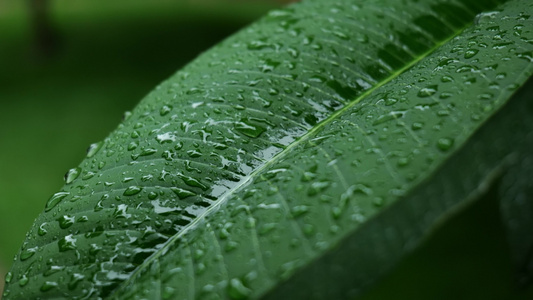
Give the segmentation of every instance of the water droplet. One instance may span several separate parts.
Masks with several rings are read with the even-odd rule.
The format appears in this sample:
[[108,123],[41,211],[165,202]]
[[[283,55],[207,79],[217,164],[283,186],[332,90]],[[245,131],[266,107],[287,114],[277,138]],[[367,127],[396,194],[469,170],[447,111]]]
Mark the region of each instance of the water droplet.
[[87,171],[89,172],[87,172],[82,176],[82,180],[87,180],[95,176],[96,174],[93,172]]
[[160,144],[167,143],[175,142],[177,138],[175,135],[170,132],[165,133],[161,134],[160,134],[156,136],[156,139]]
[[384,199],[381,197],[375,197],[372,202],[375,206],[380,207],[384,204]]
[[406,112],[404,111],[391,111],[387,114],[385,114],[378,117],[373,123],[373,125],[377,125],[393,120],[400,118],[404,116]]
[[298,217],[308,212],[310,208],[304,205],[300,205],[292,208],[291,212],[292,212],[293,217]]
[[45,281],[41,287],[40,286],[40,291],[45,292],[57,287],[59,283],[51,281]]
[[476,16],[474,20],[474,24],[478,25],[479,24],[491,22],[495,17],[496,15],[500,13],[501,12],[495,11],[492,11],[488,12],[483,12],[477,15]]
[[70,184],[72,182],[79,176],[81,172],[81,168],[77,167],[78,168],[73,168],[68,171],[67,172],[64,176],[64,179],[66,184]]
[[453,96],[453,94],[447,92],[443,92],[439,95],[439,99],[447,99]]
[[398,101],[398,99],[394,98],[386,98],[385,100],[385,104],[386,106],[390,106],[396,104]]
[[266,128],[262,127],[258,125],[252,124],[248,121],[249,120],[244,119],[240,121],[242,122],[236,122],[235,125],[235,129],[239,132],[249,137],[255,138],[259,137],[262,133],[266,131]]
[[148,156],[156,153],[157,151],[157,149],[149,148],[142,150],[140,154],[140,156]]
[[20,255],[20,260],[23,261],[28,259],[33,256],[36,252],[38,248],[36,247],[32,248],[29,248],[22,251]]
[[505,49],[508,45],[509,46],[514,44],[510,42],[500,42],[502,43],[497,43],[492,46],[492,49],[497,50]]
[[202,183],[197,179],[187,176],[182,175],[178,175],[186,184],[192,187],[198,187],[202,189],[203,190],[207,190],[208,188],[207,186]]
[[160,115],[163,116],[167,115],[172,109],[172,106],[168,105],[164,105],[160,110]]
[[102,148],[103,144],[103,142],[97,142],[99,143],[94,143],[89,146],[87,150],[87,156],[88,158],[92,157]]
[[122,120],[125,121],[129,119],[131,117],[132,113],[129,111],[125,111],[123,115]]
[[318,181],[312,183],[308,191],[308,196],[314,196],[320,193],[326,189],[330,186],[330,182],[328,181]]
[[526,52],[518,53],[515,55],[519,58],[521,58],[527,60],[529,62],[533,62],[533,51],[528,51]]
[[492,99],[494,95],[490,93],[483,93],[479,95],[478,94],[478,99],[483,100],[488,100]]
[[174,287],[168,286],[166,286],[163,288],[162,299],[171,299],[175,298],[174,296],[176,292],[176,289]]
[[422,98],[429,97],[435,94],[437,91],[438,86],[436,85],[432,85],[421,89],[418,93],[417,96]]
[[228,295],[231,299],[237,300],[241,300],[246,299],[250,296],[251,292],[251,290],[245,286],[241,280],[237,278],[232,278],[234,279],[231,279],[228,285],[227,291]]
[[331,208],[331,212],[334,219],[339,219],[342,214],[343,210],[343,207],[334,206]]
[[131,214],[128,214],[127,211],[128,206],[125,204],[119,204],[115,209],[113,216],[116,218],[125,218],[127,219],[131,217]]
[[269,59],[266,59],[263,65],[260,67],[262,72],[266,72],[265,73],[273,71],[275,68],[281,64],[280,62]]
[[453,139],[449,138],[442,138],[438,140],[437,145],[440,150],[445,151],[449,150],[453,145],[454,142]]
[[453,80],[453,78],[449,76],[445,75],[441,77],[441,81],[444,82],[452,82]]
[[419,130],[423,128],[423,123],[418,122],[414,122],[416,123],[413,123],[411,127],[413,131],[414,130]]
[[64,229],[68,228],[73,225],[75,221],[75,217],[73,216],[64,215],[60,217],[56,220],[59,222],[60,228]]
[[180,199],[184,199],[192,196],[196,196],[197,194],[191,191],[183,189],[176,187],[172,187],[170,188]]
[[135,195],[141,192],[143,188],[138,186],[130,186],[124,191],[123,195],[126,196],[130,196]]
[[277,224],[275,223],[266,223],[259,227],[258,232],[261,235],[265,235],[273,230],[277,227]]
[[51,267],[42,274],[46,277],[47,277],[60,271],[64,269],[64,267],[60,266],[49,266]]
[[403,167],[408,165],[409,163],[409,159],[406,157],[402,157],[398,159],[397,164],[399,167]]
[[49,211],[53,208],[62,200],[70,194],[69,192],[59,192],[52,195],[52,196],[47,202],[45,207],[45,211]]
[[468,59],[473,57],[480,51],[476,49],[469,49],[465,52],[464,57],[464,58]]
[[12,279],[13,275],[11,272],[8,272],[5,277],[5,283],[10,283]]
[[337,31],[333,31],[332,34],[343,40],[348,40],[350,39],[348,35],[342,32]]
[[48,223],[45,223],[47,222],[43,223],[39,226],[38,231],[38,235],[40,236],[44,236],[48,231],[43,227]]
[[82,280],[86,277],[85,276],[81,274],[77,273],[74,273],[70,278],[70,283],[69,281],[68,286],[69,290],[74,290],[78,284]]
[[130,143],[127,148],[128,151],[131,151],[137,148],[138,147],[138,143],[135,141],[134,141]]
[[58,243],[59,251],[62,252],[70,250],[74,250],[78,247],[76,245],[77,239],[74,238],[72,234],[71,234],[69,235],[68,235],[59,240]]
[[201,155],[203,154],[199,151],[195,149],[187,151],[187,154],[190,156],[188,157],[195,158],[203,156]]
[[439,110],[437,113],[438,116],[443,117],[451,115],[449,114],[451,113],[447,110]]
[[250,50],[259,50],[272,47],[273,45],[270,44],[266,42],[266,39],[261,39],[263,40],[256,40],[252,41],[247,44],[247,48]]
[[29,279],[26,274],[22,275],[18,282],[21,287],[25,286],[29,281]]

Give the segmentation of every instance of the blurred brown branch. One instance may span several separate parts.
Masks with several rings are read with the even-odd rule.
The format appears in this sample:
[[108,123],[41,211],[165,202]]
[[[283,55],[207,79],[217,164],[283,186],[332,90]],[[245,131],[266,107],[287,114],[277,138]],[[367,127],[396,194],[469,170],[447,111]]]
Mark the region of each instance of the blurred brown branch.
[[41,58],[47,58],[52,56],[57,52],[59,45],[59,38],[57,33],[51,23],[49,10],[50,2],[49,0],[29,0],[29,10],[31,23],[33,34],[33,49],[37,56]]

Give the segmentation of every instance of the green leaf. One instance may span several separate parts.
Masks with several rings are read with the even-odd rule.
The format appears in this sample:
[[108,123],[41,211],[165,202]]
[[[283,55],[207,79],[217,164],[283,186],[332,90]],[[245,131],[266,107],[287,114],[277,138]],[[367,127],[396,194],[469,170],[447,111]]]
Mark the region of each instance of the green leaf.
[[521,148],[514,149],[513,154],[513,163],[506,169],[498,186],[498,191],[497,195],[500,199],[502,218],[507,229],[508,233],[507,237],[512,250],[511,253],[515,264],[517,279],[519,286],[523,286],[530,285],[533,278],[533,201],[531,201],[533,193],[533,155],[530,153],[533,148],[533,138],[531,137],[533,130],[533,125],[530,118],[533,114],[533,102],[530,100],[533,93],[533,81],[530,79],[523,91],[515,97],[524,103],[522,109],[512,118],[508,118],[504,126],[509,126],[513,128],[519,128],[521,133],[527,138],[522,138]]
[[[91,145],[82,164],[68,173],[65,187],[51,198],[31,229],[6,280],[5,299],[111,297],[115,298],[188,299],[198,298],[331,299],[354,297],[388,270],[451,215],[479,197],[522,157],[531,158],[526,146],[531,144],[532,127],[509,122],[518,117],[530,120],[533,113],[526,97],[512,97],[533,73],[533,4],[526,0],[506,1],[400,1],[310,0],[272,13],[204,54],[152,91],[105,141]],[[531,93],[531,81],[521,93]]]

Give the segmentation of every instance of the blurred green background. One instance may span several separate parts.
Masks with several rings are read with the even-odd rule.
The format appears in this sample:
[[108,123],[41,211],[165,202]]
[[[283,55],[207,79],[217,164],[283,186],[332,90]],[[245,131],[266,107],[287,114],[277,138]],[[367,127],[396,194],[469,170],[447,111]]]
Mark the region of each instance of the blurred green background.
[[[0,279],[4,276],[27,231],[35,218],[42,210],[47,199],[62,186],[64,173],[81,161],[89,144],[101,140],[117,126],[125,110],[130,110],[156,85],[199,54],[225,37],[258,18],[268,10],[282,5],[282,0],[128,0],[51,0],[48,13],[54,38],[44,48],[35,42],[36,31],[32,24],[27,1],[3,0],[0,4]],[[372,289],[363,299],[533,299],[532,289],[518,291],[514,289],[512,271],[503,229],[498,218],[497,203],[488,200],[475,204],[442,228],[383,281]]]

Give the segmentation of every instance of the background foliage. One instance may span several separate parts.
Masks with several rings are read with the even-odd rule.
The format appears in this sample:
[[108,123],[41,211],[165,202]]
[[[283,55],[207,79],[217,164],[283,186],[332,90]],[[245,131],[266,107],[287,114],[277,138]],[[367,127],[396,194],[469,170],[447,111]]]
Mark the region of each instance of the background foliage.
[[[12,0],[0,3],[0,109],[0,273],[2,278],[26,232],[50,195],[62,185],[62,176],[70,168],[77,165],[85,155],[85,150],[90,143],[103,139],[119,122],[124,111],[130,109],[152,88],[202,51],[255,19],[271,8],[279,6],[280,2],[212,0],[194,1],[160,0],[147,2],[138,0],[96,1],[83,0],[75,1],[57,0],[52,3],[52,20],[59,36],[57,52],[50,58],[40,57],[31,46],[31,30],[24,2]],[[424,247],[413,254],[379,285],[366,295],[364,299],[386,299],[400,295],[408,299],[448,299],[452,298],[507,299],[528,299],[533,296],[533,291],[514,292],[511,266],[503,230],[494,199],[487,198],[471,207],[437,232]]]

